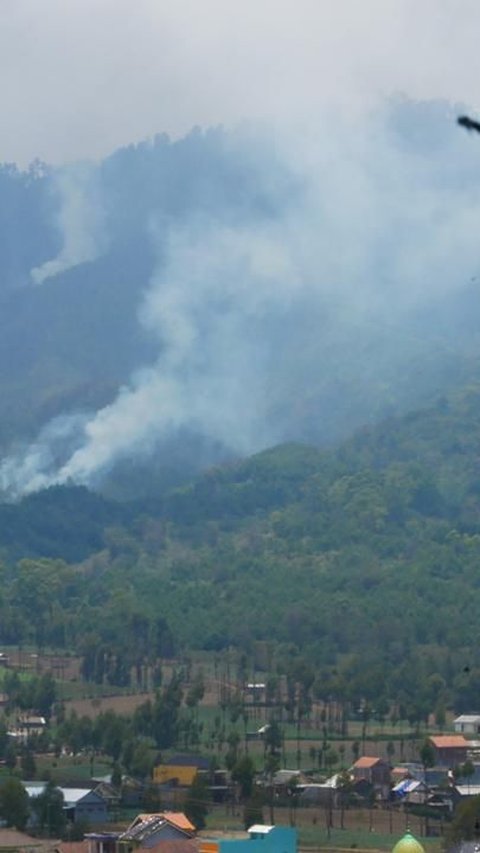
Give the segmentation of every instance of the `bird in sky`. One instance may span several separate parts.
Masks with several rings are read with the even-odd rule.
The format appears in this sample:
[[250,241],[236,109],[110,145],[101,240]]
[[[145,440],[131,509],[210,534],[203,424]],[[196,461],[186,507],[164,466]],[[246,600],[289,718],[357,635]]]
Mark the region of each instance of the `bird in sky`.
[[480,133],[480,122],[478,122],[465,115],[457,117],[457,123],[469,131],[473,130]]

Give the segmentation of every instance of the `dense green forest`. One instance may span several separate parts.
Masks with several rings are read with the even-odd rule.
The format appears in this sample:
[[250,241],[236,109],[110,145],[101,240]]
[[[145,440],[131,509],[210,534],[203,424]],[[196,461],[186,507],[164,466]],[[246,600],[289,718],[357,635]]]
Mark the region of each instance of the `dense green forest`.
[[259,642],[267,647],[270,677],[285,673],[318,698],[343,700],[355,707],[366,701],[417,721],[451,707],[458,711],[477,708],[480,683],[480,653],[478,617],[480,610],[480,385],[472,385],[440,400],[433,407],[362,430],[332,452],[299,445],[283,445],[240,462],[208,471],[192,484],[154,500],[117,504],[81,488],[56,487],[0,509],[0,539],[3,555],[0,612],[0,641],[4,644],[33,644],[79,651],[83,657],[83,675],[88,679],[126,685],[142,664],[197,649],[219,654],[232,648],[251,672]]

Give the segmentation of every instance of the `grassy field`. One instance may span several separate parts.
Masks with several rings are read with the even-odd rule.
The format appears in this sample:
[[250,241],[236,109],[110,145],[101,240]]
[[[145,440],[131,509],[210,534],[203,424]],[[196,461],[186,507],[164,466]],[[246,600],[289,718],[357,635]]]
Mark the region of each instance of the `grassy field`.
[[61,756],[57,758],[53,755],[38,755],[36,759],[37,770],[36,775],[38,779],[42,780],[49,777],[60,784],[66,781],[82,783],[87,784],[92,777],[102,777],[111,774],[112,770],[112,763],[97,755],[92,762],[89,757],[81,756]]
[[[339,813],[333,813],[333,827],[327,830],[325,810],[319,809],[297,809],[295,816],[287,809],[276,808],[274,815],[275,824],[290,825],[294,818],[301,847],[320,848],[366,849],[391,850],[394,845],[405,833],[407,825],[403,812],[395,812],[390,815],[384,810],[353,809],[344,812],[344,829],[340,828],[341,818]],[[211,809],[207,819],[207,828],[204,833],[219,831],[223,833],[243,831],[242,813],[239,809],[236,814],[227,813],[223,806]],[[442,839],[438,837],[425,838],[425,823],[417,816],[409,816],[408,826],[429,853],[440,852]],[[269,809],[264,809],[264,822],[270,823]],[[437,832],[440,827],[436,825]]]

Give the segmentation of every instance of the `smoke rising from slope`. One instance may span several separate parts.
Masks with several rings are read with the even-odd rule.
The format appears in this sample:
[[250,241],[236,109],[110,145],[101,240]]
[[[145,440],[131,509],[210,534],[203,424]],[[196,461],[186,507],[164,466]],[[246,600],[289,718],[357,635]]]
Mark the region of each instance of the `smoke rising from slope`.
[[31,270],[31,278],[34,284],[40,285],[47,279],[78,265],[92,260],[100,254],[104,242],[102,209],[98,195],[95,189],[94,167],[86,164],[76,164],[65,167],[57,172],[55,178],[55,190],[58,194],[60,202],[57,224],[63,239],[63,246],[58,256]]
[[[309,137],[276,139],[276,158],[253,157],[259,193],[271,190],[276,206],[245,207],[241,195],[227,208],[222,204],[167,220],[151,211],[150,236],[158,251],[158,264],[139,308],[139,320],[146,332],[158,340],[158,361],[140,368],[122,388],[114,402],[88,417],[62,422],[62,452],[52,452],[56,428],[55,421],[30,450],[2,462],[0,477],[4,491],[16,496],[58,482],[98,483],[117,461],[154,452],[160,442],[185,426],[243,455],[286,439],[308,437],[331,436],[375,416],[374,405],[387,400],[411,364],[435,349],[442,331],[418,318],[463,288],[478,268],[480,212],[479,150],[457,133],[445,106],[395,104],[360,124],[339,126],[326,121]],[[290,181],[296,189],[279,202],[275,188]],[[244,144],[255,146],[253,135]]]

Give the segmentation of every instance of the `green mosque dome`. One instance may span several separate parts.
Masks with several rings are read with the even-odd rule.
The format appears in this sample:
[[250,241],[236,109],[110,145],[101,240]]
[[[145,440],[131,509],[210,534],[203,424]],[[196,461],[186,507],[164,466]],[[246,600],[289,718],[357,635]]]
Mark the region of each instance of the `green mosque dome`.
[[425,853],[424,848],[408,830],[403,837],[396,843],[392,850],[392,853]]

